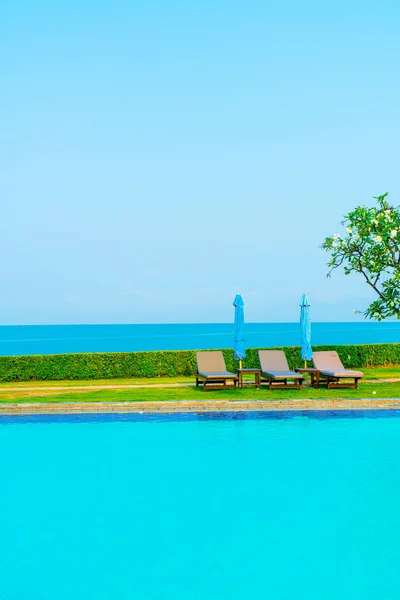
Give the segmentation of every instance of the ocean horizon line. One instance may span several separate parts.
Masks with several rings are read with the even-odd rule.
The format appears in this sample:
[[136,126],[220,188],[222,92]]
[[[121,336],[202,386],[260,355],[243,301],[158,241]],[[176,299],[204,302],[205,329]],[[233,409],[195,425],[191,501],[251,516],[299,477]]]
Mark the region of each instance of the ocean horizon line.
[[[178,321],[164,322],[97,322],[51,323],[22,323],[0,324],[0,328],[11,327],[11,328],[26,327],[66,327],[83,326],[87,327],[108,326],[168,326],[225,325],[233,325],[233,317],[231,321],[195,321],[180,322]],[[384,325],[388,324],[399,323],[400,320],[392,318],[379,321],[368,319],[340,320],[313,320],[311,324],[375,324]],[[254,321],[246,320],[244,325],[256,325],[299,324],[299,320],[283,321]]]

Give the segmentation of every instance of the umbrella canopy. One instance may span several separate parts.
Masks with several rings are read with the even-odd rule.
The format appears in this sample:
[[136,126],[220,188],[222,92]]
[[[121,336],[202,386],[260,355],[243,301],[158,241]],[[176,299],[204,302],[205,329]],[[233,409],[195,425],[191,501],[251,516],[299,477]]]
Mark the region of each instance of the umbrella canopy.
[[242,298],[240,294],[237,294],[234,300],[233,305],[235,307],[234,322],[234,358],[241,361],[245,358],[246,354],[245,348],[244,329],[244,303]]
[[304,361],[310,360],[313,355],[311,344],[311,333],[310,304],[307,295],[303,294],[301,298],[300,305],[301,309],[300,314],[300,321],[301,343],[301,356]]

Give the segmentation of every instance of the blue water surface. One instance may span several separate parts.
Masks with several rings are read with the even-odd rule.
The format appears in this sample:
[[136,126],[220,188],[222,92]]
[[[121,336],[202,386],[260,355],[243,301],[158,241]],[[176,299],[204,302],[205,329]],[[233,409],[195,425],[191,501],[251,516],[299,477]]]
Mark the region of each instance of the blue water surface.
[[398,570],[400,555],[400,411],[347,412],[339,414],[315,413],[212,415],[110,415],[0,418],[0,512],[2,516],[0,552],[0,600],[153,600],[260,599],[355,600],[396,599],[400,597]]
[[[233,323],[212,324],[111,325],[55,325],[33,326],[0,326],[0,355],[48,354],[90,352],[118,352],[189,349],[205,349],[233,347],[234,338]],[[313,345],[328,344],[351,344],[400,342],[400,321],[379,322],[312,323],[312,341]],[[245,344],[247,348],[295,345],[300,345],[300,334],[299,323],[245,323]]]

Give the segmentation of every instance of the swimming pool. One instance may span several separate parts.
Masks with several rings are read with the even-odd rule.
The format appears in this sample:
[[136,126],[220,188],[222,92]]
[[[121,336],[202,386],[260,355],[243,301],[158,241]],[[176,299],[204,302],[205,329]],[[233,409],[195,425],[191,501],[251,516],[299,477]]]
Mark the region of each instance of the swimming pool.
[[0,555],[0,600],[127,600],[270,599],[345,600],[394,599],[400,597],[398,570],[400,555],[400,410],[338,413],[253,413],[224,415],[101,415],[34,417],[0,417],[0,496],[1,532]]

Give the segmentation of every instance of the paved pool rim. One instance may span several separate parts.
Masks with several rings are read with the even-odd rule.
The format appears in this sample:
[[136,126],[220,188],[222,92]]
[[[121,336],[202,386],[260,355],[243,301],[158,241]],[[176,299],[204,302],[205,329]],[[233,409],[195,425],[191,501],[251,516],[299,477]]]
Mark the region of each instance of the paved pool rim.
[[357,399],[337,399],[325,400],[297,399],[229,401],[225,400],[183,401],[171,401],[141,402],[135,401],[113,402],[0,402],[0,416],[64,414],[86,414],[101,413],[105,414],[116,413],[120,414],[137,413],[155,414],[225,412],[223,413],[266,411],[270,412],[299,411],[388,410],[400,409],[400,398],[361,398]]

